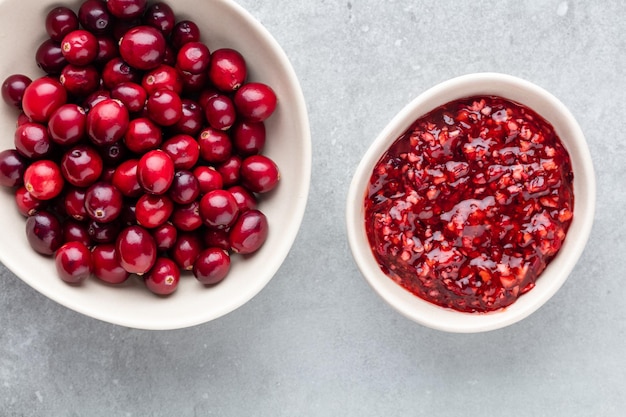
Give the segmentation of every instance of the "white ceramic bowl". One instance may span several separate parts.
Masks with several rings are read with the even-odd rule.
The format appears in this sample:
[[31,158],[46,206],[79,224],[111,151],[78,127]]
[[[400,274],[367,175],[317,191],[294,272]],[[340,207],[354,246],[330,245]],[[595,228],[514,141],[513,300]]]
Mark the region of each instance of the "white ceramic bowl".
[[[357,265],[368,282],[383,299],[402,314],[420,324],[443,331],[468,333],[492,330],[512,324],[530,315],[551,298],[563,284],[577,262],[586,244],[593,223],[595,203],[595,178],[591,159],[582,131],[571,113],[559,100],[543,89],[527,81],[507,75],[492,73],[480,73],[462,76],[442,83],[421,94],[398,113],[373,142],[358,166],[350,187],[347,200],[347,229],[350,246]],[[393,142],[419,117],[448,102],[473,95],[495,95],[507,98],[532,108],[552,124],[570,154],[573,167],[575,204],[573,220],[562,248],[537,281],[534,288],[505,309],[489,313],[464,313],[434,305],[414,295],[396,283],[382,272],[373,255],[365,232],[363,203],[368,182],[376,163]]]
[[[270,232],[265,244],[259,252],[244,261],[238,256],[234,258],[229,276],[217,286],[205,288],[192,277],[182,281],[174,295],[162,299],[153,295],[135,279],[121,288],[104,285],[93,278],[78,287],[67,285],[57,277],[52,259],[36,255],[29,247],[24,232],[25,219],[16,212],[12,194],[5,190],[0,193],[0,231],[0,261],[25,282],[46,296],[67,307],[84,314],[104,321],[130,327],[146,329],[170,329],[187,327],[215,319],[241,306],[261,291],[274,275],[286,257],[294,241],[303,217],[310,184],[311,158],[311,144],[308,117],[302,91],[293,69],[284,52],[268,31],[243,8],[230,0],[173,0],[168,2],[179,19],[191,19],[199,25],[203,39],[212,50],[222,47],[233,47],[243,54],[250,70],[249,79],[264,82],[273,87],[279,99],[277,110],[266,123],[268,141],[264,153],[275,160],[281,171],[281,182],[269,197],[262,201],[260,208],[268,217]],[[61,3],[55,0],[0,0],[0,77],[3,81],[10,74],[23,73],[33,78],[43,75],[34,62],[34,51],[46,37],[44,20],[48,10]],[[17,113],[0,102],[0,131],[4,132],[0,139],[0,149],[13,147],[12,139]],[[81,1],[64,2],[76,12]]]

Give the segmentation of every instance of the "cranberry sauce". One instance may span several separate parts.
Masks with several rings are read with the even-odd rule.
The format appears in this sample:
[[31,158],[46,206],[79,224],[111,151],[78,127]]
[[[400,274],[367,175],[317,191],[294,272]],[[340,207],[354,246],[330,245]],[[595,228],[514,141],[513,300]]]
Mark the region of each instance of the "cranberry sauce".
[[506,307],[534,287],[539,276],[560,249],[572,219],[574,206],[573,175],[569,155],[550,124],[531,109],[499,97],[479,96],[450,102],[419,118],[388,150],[374,168],[365,199],[365,226],[372,250],[383,272],[412,293],[432,303],[464,312],[488,312]]

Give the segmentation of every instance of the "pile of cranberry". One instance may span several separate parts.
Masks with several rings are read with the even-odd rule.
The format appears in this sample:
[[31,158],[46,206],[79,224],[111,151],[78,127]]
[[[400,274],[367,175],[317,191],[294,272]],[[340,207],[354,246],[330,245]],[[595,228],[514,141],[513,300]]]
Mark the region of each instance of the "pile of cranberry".
[[26,234],[31,247],[40,254],[53,256],[60,279],[77,285],[91,275],[110,284],[124,283],[132,273],[142,277],[148,290],[164,296],[175,291],[182,271],[191,271],[202,284],[213,285],[224,279],[230,270],[231,253],[251,254],[260,248],[268,235],[267,217],[256,208],[260,194],[272,190],[280,180],[277,165],[262,153],[266,138],[264,121],[274,112],[278,100],[273,90],[263,83],[248,81],[245,58],[236,50],[225,48],[212,51],[201,41],[199,27],[190,20],[177,21],[172,9],[166,3],[147,4],[147,0],[85,0],[76,13],[68,7],[57,7],[48,12],[45,25],[49,38],[38,47],[35,60],[46,75],[34,80],[20,73],[9,76],[2,85],[2,98],[20,110],[14,137],[15,148],[0,152],[0,184],[14,190],[17,207],[26,219]]

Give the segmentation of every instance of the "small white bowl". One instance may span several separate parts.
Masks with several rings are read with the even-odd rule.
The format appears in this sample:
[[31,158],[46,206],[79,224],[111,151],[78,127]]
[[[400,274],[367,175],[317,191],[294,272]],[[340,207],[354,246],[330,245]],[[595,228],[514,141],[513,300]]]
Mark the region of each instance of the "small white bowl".
[[[465,333],[489,331],[513,324],[533,313],[552,297],[563,284],[579,259],[588,239],[594,216],[596,188],[594,172],[589,151],[581,129],[569,110],[555,97],[543,89],[529,82],[512,76],[494,73],[477,73],[458,77],[444,82],[424,92],[402,109],[376,138],[356,169],[348,194],[347,203],[347,230],[349,243],[355,260],[361,272],[374,290],[388,303],[399,312],[417,323],[443,331]],[[375,165],[382,155],[399,136],[404,133],[417,118],[442,105],[454,100],[477,95],[492,95],[504,97],[530,107],[552,124],[570,154],[574,176],[574,216],[562,248],[541,275],[534,288],[505,309],[488,313],[465,313],[437,306],[418,297],[403,288],[382,272],[372,253],[365,230],[363,203],[367,186]]]
[[[266,121],[267,141],[264,153],[275,160],[281,171],[281,182],[268,198],[263,199],[260,208],[268,217],[270,233],[262,249],[249,258],[233,257],[233,265],[228,277],[218,285],[207,289],[192,277],[182,280],[176,292],[166,299],[154,296],[135,278],[121,288],[106,285],[93,278],[76,287],[67,285],[56,276],[53,259],[37,255],[31,250],[25,236],[25,219],[18,214],[11,191],[0,191],[0,231],[0,261],[25,282],[49,298],[73,310],[104,321],[133,328],[161,330],[187,327],[216,319],[243,305],[261,291],[275,274],[288,254],[295,239],[303,217],[309,190],[311,166],[311,140],[307,110],[297,77],[285,53],[268,31],[242,7],[230,0],[197,1],[193,0],[167,0],[179,20],[190,19],[198,24],[203,38],[211,50],[223,47],[235,48],[244,55],[250,71],[248,80],[261,81],[273,87],[279,100],[276,112]],[[22,73],[34,78],[44,75],[35,65],[34,55],[38,46],[46,37],[44,22],[47,11],[60,4],[57,0],[10,0],[0,2],[0,49],[4,57],[0,62],[0,76],[2,80],[14,73]],[[18,114],[0,102],[0,131],[5,132],[0,139],[0,150],[13,147],[12,135]],[[68,1],[62,3],[76,11],[82,1]]]

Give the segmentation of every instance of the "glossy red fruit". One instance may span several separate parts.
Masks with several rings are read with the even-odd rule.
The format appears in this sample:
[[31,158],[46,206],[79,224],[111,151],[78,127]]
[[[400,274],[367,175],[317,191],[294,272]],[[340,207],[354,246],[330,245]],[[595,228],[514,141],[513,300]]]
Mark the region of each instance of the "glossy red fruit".
[[180,119],[172,127],[175,132],[188,135],[194,136],[198,134],[202,128],[204,121],[204,114],[203,110],[197,102],[187,98],[181,98],[182,106],[182,114]]
[[52,113],[61,106],[67,102],[67,95],[66,91],[59,81],[50,77],[42,77],[29,84],[24,91],[22,102],[22,107],[25,114],[34,122],[47,122]]
[[145,117],[139,117],[130,121],[123,140],[125,145],[130,151],[138,154],[142,154],[150,150],[158,148],[162,141],[162,130],[153,121]]
[[24,217],[28,217],[34,215],[38,211],[46,207],[45,206],[44,202],[35,198],[27,191],[25,187],[22,186],[16,189],[14,197],[18,210]]
[[94,247],[92,251],[93,273],[95,277],[110,284],[120,284],[126,281],[130,275],[122,266],[116,254],[115,244],[99,244]]
[[89,220],[88,225],[88,231],[89,235],[95,243],[111,243],[115,242],[120,233],[121,227],[122,229],[120,222],[116,221],[108,223],[103,223],[92,220]]
[[127,109],[120,101],[112,99],[105,99],[94,106],[87,115],[86,126],[88,137],[97,145],[102,146],[114,143],[121,139],[127,130],[129,123],[129,114]]
[[146,72],[142,79],[141,84],[149,96],[159,90],[164,89],[172,91],[178,94],[181,94],[183,89],[183,81],[180,72],[175,68],[169,65],[163,64],[147,72]]
[[232,155],[232,143],[228,134],[220,130],[208,127],[201,131],[198,140],[200,153],[200,157],[207,162],[212,163],[220,163],[225,161]]
[[239,182],[241,177],[240,173],[242,164],[242,159],[237,155],[233,155],[225,161],[217,166],[217,170],[220,174],[222,178],[223,184],[225,187],[229,187],[235,185]]
[[33,162],[25,171],[24,176],[24,184],[29,193],[34,197],[41,200],[49,200],[59,195],[63,188],[64,182],[59,166],[54,162],[50,160],[41,160]]
[[205,194],[200,201],[200,215],[205,225],[215,228],[227,228],[234,224],[239,213],[239,209],[236,201],[232,194],[225,190],[214,190]]
[[231,247],[228,230],[220,229],[215,229],[207,228],[202,231],[202,237],[205,248],[219,248],[225,251],[230,251]]
[[17,108],[22,109],[22,100],[26,87],[32,83],[31,79],[25,75],[21,74],[14,74],[7,77],[4,81],[1,88],[2,99],[8,104]]
[[60,43],[67,34],[79,28],[79,21],[77,16],[72,9],[63,6],[59,6],[50,10],[46,16],[45,23],[46,32],[52,40]]
[[249,210],[253,210],[257,208],[257,200],[253,193],[249,192],[246,188],[242,186],[237,185],[229,188],[228,190],[233,196],[237,202],[240,212],[243,212]]
[[166,45],[166,41],[162,33],[156,28],[149,26],[138,26],[132,28],[126,32],[120,41],[119,49],[121,57],[131,66],[140,70],[150,70],[159,66],[163,61],[165,55]]
[[111,90],[111,98],[116,99],[122,102],[130,113],[137,113],[144,109],[148,95],[144,88],[138,84],[130,82],[125,82],[117,85]]
[[264,122],[258,122],[240,121],[235,123],[231,131],[231,137],[234,147],[240,155],[247,156],[261,153],[266,141],[266,132]]
[[135,210],[136,220],[139,225],[149,229],[155,228],[164,224],[168,220],[174,209],[174,203],[167,195],[161,195],[143,194],[137,201]]
[[60,73],[61,71],[68,63],[62,53],[60,43],[50,39],[48,39],[40,44],[36,51],[35,58],[38,67],[39,67],[45,72],[50,75],[55,75]]
[[243,85],[247,76],[247,69],[245,60],[239,52],[233,49],[227,48],[223,48],[214,51],[212,55],[208,73],[210,80],[215,87],[224,92],[233,92]]
[[89,236],[87,223],[77,221],[73,219],[67,219],[62,222],[63,234],[63,238],[64,242],[79,242],[88,247],[92,246],[92,241],[90,236]]
[[167,37],[172,31],[175,25],[175,15],[170,6],[163,2],[157,2],[148,7],[143,17],[143,22],[160,30]]
[[231,229],[229,236],[232,250],[241,254],[251,254],[258,250],[265,242],[268,234],[268,224],[266,216],[260,210],[250,210],[241,214]]
[[250,121],[257,122],[262,122],[272,115],[277,105],[277,98],[272,88],[265,84],[257,82],[246,83],[236,91],[233,101],[239,115]]
[[147,7],[147,0],[107,0],[107,8],[112,15],[118,18],[127,20],[137,18],[142,16],[145,11]]
[[202,250],[202,242],[198,235],[194,233],[180,233],[174,245],[170,251],[171,257],[178,266],[183,270],[192,270],[196,259]]
[[227,276],[230,269],[230,257],[227,252],[219,248],[207,248],[198,255],[193,267],[193,274],[198,281],[206,285],[213,285],[219,283]]
[[173,162],[176,169],[188,170],[194,167],[198,161],[200,152],[198,142],[191,136],[183,134],[179,134],[173,136],[163,143],[161,149],[169,155]]
[[23,124],[17,128],[14,134],[14,145],[16,150],[25,157],[31,159],[40,159],[49,156],[51,153],[53,148],[48,131],[45,125],[38,123],[29,122]]
[[175,169],[172,159],[163,150],[152,150],[143,155],[140,159],[137,166],[137,174],[138,182],[147,193],[156,194],[164,194],[169,188],[173,180]]
[[177,239],[178,232],[175,226],[171,223],[165,223],[155,228],[151,232],[156,244],[159,251],[167,251],[173,247]]
[[97,90],[85,98],[82,102],[82,106],[86,113],[87,113],[97,104],[107,99],[111,98],[109,90],[99,89],[101,90]]
[[180,271],[178,267],[170,258],[160,257],[155,262],[154,266],[145,276],[144,281],[147,288],[155,294],[164,296],[172,294],[177,288],[180,278]]
[[117,85],[124,82],[130,82],[137,83],[141,82],[141,72],[127,64],[121,57],[116,57],[107,62],[104,67],[101,74],[103,86],[107,89],[112,89]]
[[175,173],[173,182],[169,189],[168,194],[175,203],[184,205],[192,202],[199,196],[200,190],[198,182],[195,176],[190,171],[180,170]]
[[106,63],[115,58],[119,56],[119,53],[116,40],[112,37],[107,35],[97,35],[98,47],[98,53],[93,63],[101,69]]
[[121,265],[128,273],[144,274],[154,265],[156,258],[156,245],[151,235],[145,228],[138,226],[131,226],[122,230],[116,241],[116,252]]
[[193,173],[196,178],[197,179],[200,191],[200,194],[204,194],[210,191],[223,188],[223,181],[221,176],[219,172],[214,168],[210,166],[197,166],[193,171]]
[[206,71],[209,65],[211,58],[211,54],[209,48],[204,43],[195,41],[197,42],[189,42],[180,47],[177,54],[176,62],[176,66],[179,70],[193,74],[198,74]]
[[177,123],[182,116],[182,101],[179,95],[170,90],[164,89],[159,89],[147,98],[146,106],[148,117],[156,123],[162,126],[171,126]]
[[208,82],[208,76],[206,72],[202,72],[197,74],[188,73],[190,72],[181,71],[181,76],[183,84],[183,93],[188,94],[194,94],[198,91],[204,89]]
[[177,205],[172,214],[170,220],[177,229],[184,232],[190,232],[199,229],[203,224],[199,208],[199,203],[197,200],[184,205]]
[[26,231],[27,239],[31,247],[38,253],[45,255],[52,255],[63,243],[63,233],[61,223],[54,215],[47,211],[42,210],[37,212],[33,215],[27,218],[26,223]]
[[59,80],[69,95],[76,97],[86,97],[99,89],[100,85],[100,75],[97,69],[93,65],[79,66],[71,64],[67,64],[62,70],[59,76]]
[[205,117],[210,126],[218,130],[227,130],[236,122],[237,112],[232,100],[228,96],[220,94],[208,100],[205,109]]
[[81,5],[78,12],[78,18],[81,25],[86,29],[95,34],[101,34],[111,30],[113,18],[109,13],[106,6],[106,2],[102,0],[85,0]]
[[85,194],[85,208],[90,218],[99,223],[108,223],[117,219],[122,211],[123,197],[120,191],[116,187],[109,183],[105,182],[98,182],[89,187]]
[[23,184],[23,176],[27,166],[26,159],[15,150],[11,149],[8,149],[0,152],[0,185],[6,187],[15,187]]
[[63,201],[66,214],[72,218],[79,221],[83,221],[87,219],[88,215],[84,205],[86,189],[82,188],[73,187],[69,186],[64,192]]
[[100,177],[103,171],[103,164],[102,159],[96,149],[88,145],[77,145],[64,153],[61,159],[61,171],[66,181],[75,186],[80,187],[88,187],[97,181]]
[[79,66],[84,66],[89,64],[95,60],[98,54],[99,45],[96,36],[87,30],[77,29],[67,34],[63,39],[61,43],[61,47],[62,53],[66,60],[71,64]]
[[200,31],[197,25],[193,22],[189,20],[184,20],[177,23],[174,27],[170,36],[170,40],[174,48],[178,50],[185,44],[191,42],[198,42],[200,39]]
[[138,159],[130,159],[123,162],[116,168],[111,181],[114,186],[126,197],[137,197],[141,195],[143,191],[137,179],[137,169]]
[[248,157],[242,161],[240,172],[242,184],[248,189],[257,193],[262,193],[270,191],[275,188],[279,181],[280,177],[278,168],[272,160],[266,156],[262,155],[254,155]]
[[48,124],[48,130],[50,135],[50,139],[55,143],[65,146],[73,145],[79,141],[84,137],[86,130],[86,114],[83,108],[75,104],[66,104],[59,107],[50,117]]
[[64,281],[71,284],[78,284],[82,282],[90,276],[92,271],[92,262],[90,250],[81,242],[74,241],[66,243],[57,250],[55,256],[55,264],[58,275]]

